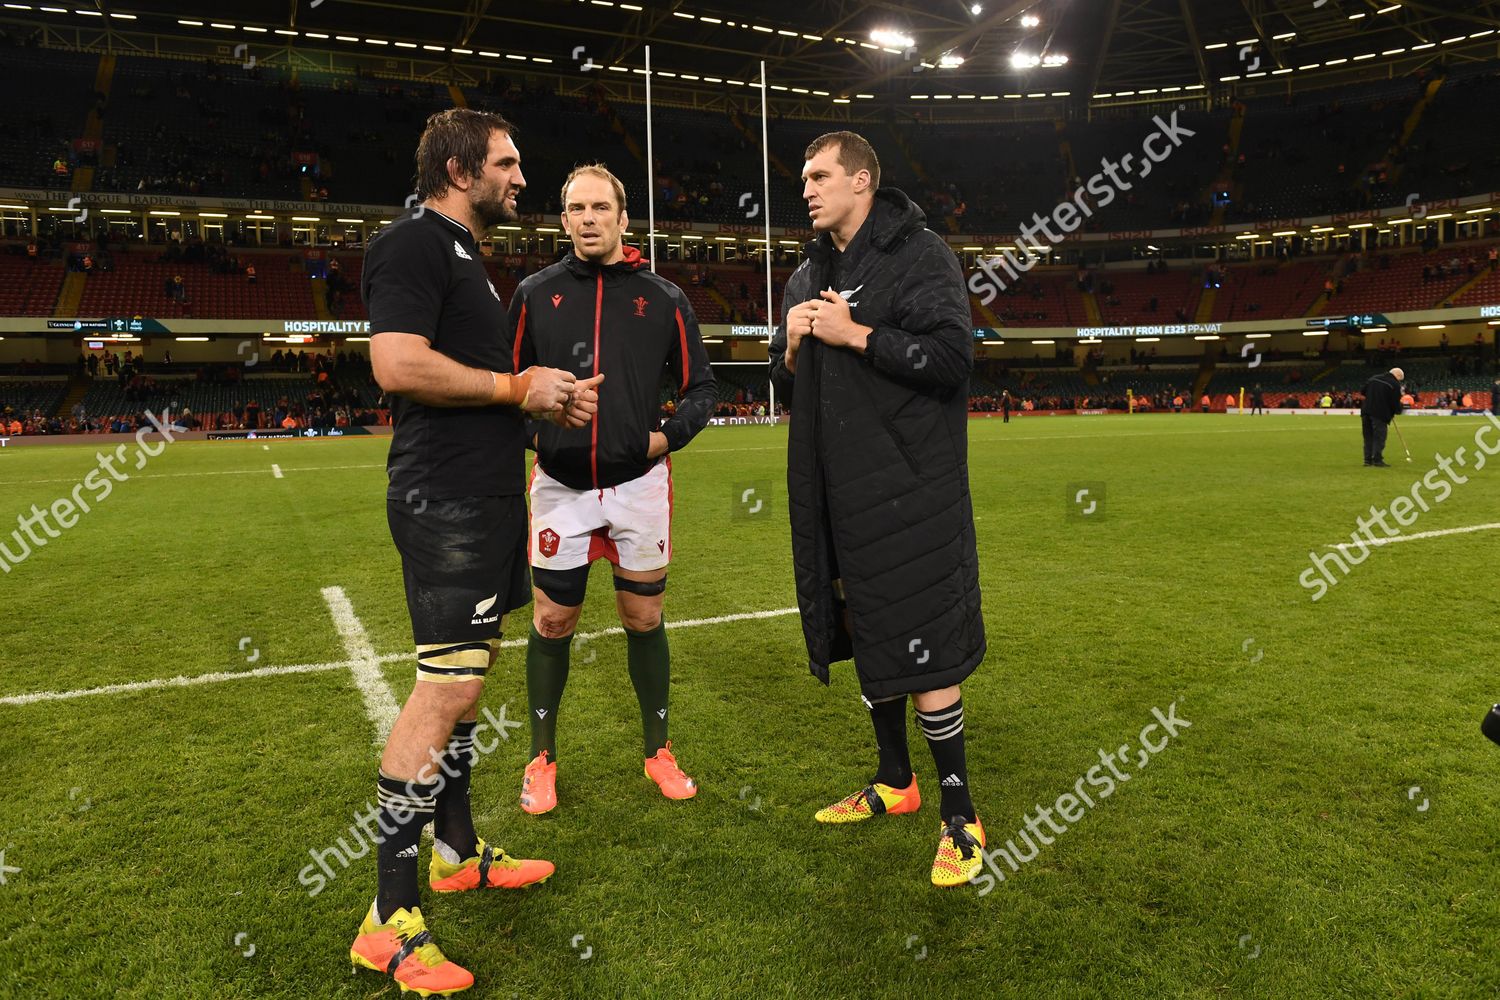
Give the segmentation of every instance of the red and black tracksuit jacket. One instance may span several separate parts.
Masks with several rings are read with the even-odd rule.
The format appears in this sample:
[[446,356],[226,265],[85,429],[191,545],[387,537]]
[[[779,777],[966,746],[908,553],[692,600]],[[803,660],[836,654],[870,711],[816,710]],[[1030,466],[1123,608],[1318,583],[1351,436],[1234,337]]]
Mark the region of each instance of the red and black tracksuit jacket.
[[[603,372],[597,415],[587,426],[569,430],[544,421],[533,421],[527,426],[535,433],[539,464],[551,477],[578,490],[608,488],[643,476],[656,462],[647,458],[650,433],[659,429],[667,438],[670,452],[682,449],[708,422],[716,405],[715,381],[690,303],[679,287],[651,272],[637,248],[627,247],[622,262],[600,266],[568,253],[562,260],[522,280],[510,305],[509,320],[515,372],[537,365],[572,371],[580,380]],[[677,402],[674,416],[660,422],[663,379],[669,380]]]

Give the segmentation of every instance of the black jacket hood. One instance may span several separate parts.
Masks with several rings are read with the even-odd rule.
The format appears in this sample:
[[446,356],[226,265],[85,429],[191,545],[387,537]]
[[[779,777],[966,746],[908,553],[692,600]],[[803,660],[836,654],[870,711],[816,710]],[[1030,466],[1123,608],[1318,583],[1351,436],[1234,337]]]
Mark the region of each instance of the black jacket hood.
[[[871,212],[848,247],[854,248],[863,240],[878,251],[889,252],[915,233],[926,228],[926,214],[903,192],[897,188],[886,187],[875,190]],[[805,245],[805,251],[811,256],[826,257],[833,248],[831,233],[823,232]]]

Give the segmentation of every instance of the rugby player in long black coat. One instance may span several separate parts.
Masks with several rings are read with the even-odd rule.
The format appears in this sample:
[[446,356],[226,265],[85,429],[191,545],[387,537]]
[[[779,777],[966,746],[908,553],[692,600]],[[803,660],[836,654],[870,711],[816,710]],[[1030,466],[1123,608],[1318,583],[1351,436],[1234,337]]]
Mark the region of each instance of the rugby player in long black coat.
[[967,294],[958,260],[943,240],[925,227],[925,215],[899,190],[878,188],[879,162],[863,137],[842,131],[816,140],[806,151],[804,196],[817,237],[806,246],[807,258],[787,282],[781,321],[770,348],[771,378],[791,410],[788,491],[797,592],[811,671],[827,684],[830,663],[853,657],[863,697],[871,707],[882,765],[869,786],[818,814],[823,822],[846,822],[915,810],[920,801],[905,748],[905,702],[911,694],[939,769],[944,830],[932,876],[937,885],[960,884],[977,871],[983,836],[970,798],[962,745],[963,713],[957,685],[983,660],[986,650],[979,589],[977,548],[967,473],[968,384],[972,363],[972,334]]

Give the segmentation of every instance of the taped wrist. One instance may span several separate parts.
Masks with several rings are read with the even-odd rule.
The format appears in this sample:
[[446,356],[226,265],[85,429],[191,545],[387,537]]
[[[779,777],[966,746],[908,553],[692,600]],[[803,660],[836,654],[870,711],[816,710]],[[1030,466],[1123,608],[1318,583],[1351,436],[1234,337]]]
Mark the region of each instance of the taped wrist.
[[494,387],[491,403],[501,405],[513,405],[525,408],[532,382],[531,371],[528,369],[518,374],[492,372]]

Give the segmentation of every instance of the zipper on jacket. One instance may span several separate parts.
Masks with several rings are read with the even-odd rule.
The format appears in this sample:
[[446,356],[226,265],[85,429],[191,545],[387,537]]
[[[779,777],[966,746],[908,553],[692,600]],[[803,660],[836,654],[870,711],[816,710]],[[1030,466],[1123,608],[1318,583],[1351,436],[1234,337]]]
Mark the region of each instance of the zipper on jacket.
[[[603,274],[601,270],[596,277],[596,301],[593,354],[593,377],[599,374],[600,355],[600,332],[602,316],[602,305],[604,289]],[[591,445],[590,454],[592,482],[595,489],[599,489],[598,456],[599,426],[602,406],[595,413],[591,422]]]

